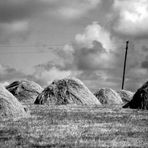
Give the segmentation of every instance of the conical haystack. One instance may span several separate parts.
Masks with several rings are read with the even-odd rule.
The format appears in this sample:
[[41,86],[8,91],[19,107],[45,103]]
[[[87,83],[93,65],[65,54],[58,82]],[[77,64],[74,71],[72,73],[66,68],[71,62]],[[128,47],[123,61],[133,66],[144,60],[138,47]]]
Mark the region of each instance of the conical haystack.
[[139,109],[143,109],[148,110],[148,82],[146,82],[142,87],[138,89],[136,93],[134,95],[131,101],[122,107],[125,108]]
[[107,104],[105,105],[114,104],[122,104],[123,102],[121,98],[117,92],[109,88],[102,88],[94,94],[102,104]]
[[0,119],[4,118],[4,117],[8,118],[12,118],[27,117],[28,115],[28,114],[25,107],[7,90],[1,85],[0,86]]
[[88,105],[100,105],[100,103],[98,100],[90,91],[81,81],[75,78],[64,78],[66,79],[57,80],[53,81],[51,85],[50,85],[46,88],[44,90],[37,98],[35,102],[35,104],[45,104],[43,103],[59,105],[73,104]]
[[29,100],[33,102],[34,102],[34,101],[39,94],[43,91],[43,88],[38,84],[32,81],[25,80],[21,80],[19,81],[15,81],[6,87],[6,89],[10,91],[16,98],[18,98],[19,101],[24,101]]
[[134,93],[130,91],[124,90],[118,90],[117,92],[120,96],[123,102],[126,103],[130,102],[132,100]]

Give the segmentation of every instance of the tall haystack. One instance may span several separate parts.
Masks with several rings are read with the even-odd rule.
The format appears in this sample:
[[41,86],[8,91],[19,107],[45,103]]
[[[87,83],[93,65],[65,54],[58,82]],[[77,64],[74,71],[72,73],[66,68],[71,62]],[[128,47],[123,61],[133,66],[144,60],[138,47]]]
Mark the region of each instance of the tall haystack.
[[14,118],[27,117],[28,115],[28,114],[25,107],[13,96],[10,92],[1,85],[0,86],[0,119],[5,118],[5,117],[8,118]]
[[74,104],[81,105],[101,105],[97,98],[93,95],[87,87],[79,80],[75,78],[64,78],[66,79],[57,80],[53,81],[47,88],[45,88],[43,92],[39,95],[34,103],[37,104],[45,104],[43,103],[58,105]]
[[109,88],[102,88],[94,94],[102,104],[110,105],[113,104],[123,104],[123,102],[121,98],[117,92]]
[[138,89],[136,93],[134,95],[131,101],[122,107],[125,108],[139,109],[143,109],[148,110],[148,82],[146,82],[142,87]]
[[16,98],[18,98],[19,101],[24,101],[29,100],[33,102],[34,102],[34,101],[39,94],[43,91],[43,88],[38,84],[32,81],[25,80],[21,80],[19,81],[15,81],[9,85],[5,87],[7,88],[6,89],[10,91]]
[[132,100],[134,93],[130,91],[124,90],[117,90],[117,92],[120,96],[123,102],[126,103],[130,102]]

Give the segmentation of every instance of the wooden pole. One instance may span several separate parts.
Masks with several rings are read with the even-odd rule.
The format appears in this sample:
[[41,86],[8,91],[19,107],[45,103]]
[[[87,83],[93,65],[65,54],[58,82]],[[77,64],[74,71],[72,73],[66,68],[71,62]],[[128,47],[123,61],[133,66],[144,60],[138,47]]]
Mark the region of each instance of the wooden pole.
[[129,41],[126,41],[126,49],[125,54],[124,65],[123,72],[122,85],[122,89],[124,89],[124,85],[125,77],[126,65],[127,57],[128,47]]

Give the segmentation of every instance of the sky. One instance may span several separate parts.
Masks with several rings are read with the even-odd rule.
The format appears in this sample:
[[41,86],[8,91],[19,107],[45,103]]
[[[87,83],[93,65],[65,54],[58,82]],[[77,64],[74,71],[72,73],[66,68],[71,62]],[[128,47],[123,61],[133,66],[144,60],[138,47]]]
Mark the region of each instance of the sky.
[[121,89],[123,67],[126,41],[129,40],[129,47],[128,52],[125,85],[125,89],[135,91],[145,82],[147,81],[148,71],[148,0],[68,0],[0,0],[0,84],[7,85],[15,80],[26,79],[34,81],[45,87],[51,83],[54,79],[61,79],[69,76],[78,78],[83,81],[86,86],[93,91],[107,87],[114,89]]

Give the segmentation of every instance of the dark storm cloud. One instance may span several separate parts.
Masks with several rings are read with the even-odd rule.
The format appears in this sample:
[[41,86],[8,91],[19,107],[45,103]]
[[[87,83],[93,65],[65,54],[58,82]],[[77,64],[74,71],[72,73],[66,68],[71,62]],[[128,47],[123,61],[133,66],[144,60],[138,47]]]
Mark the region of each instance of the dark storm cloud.
[[144,61],[143,63],[142,61],[141,67],[144,68],[148,69],[148,61]]
[[33,23],[33,19],[40,16],[41,15],[50,8],[49,1],[47,4],[47,1],[35,0],[0,0],[0,43],[5,44],[5,43],[16,42],[21,42],[25,40],[27,40],[28,37],[31,33],[31,20]]
[[[104,50],[101,44],[102,43],[100,43],[96,41],[94,41],[94,43],[92,44],[94,44],[93,48],[84,48],[76,49],[73,55],[74,57],[74,61],[77,66],[78,69],[83,70],[95,70],[99,68],[100,67],[100,63],[99,66],[96,60],[95,62],[96,57],[98,56],[99,59],[99,54]],[[75,47],[73,48],[77,48],[79,47]]]
[[30,18],[33,15],[39,12],[44,12],[46,7],[47,7],[47,4],[42,2],[39,0],[1,0],[0,3],[0,22],[3,23],[7,23],[15,21],[18,21]]
[[144,52],[148,52],[148,47],[144,46],[142,48],[143,53]]
[[43,72],[43,70],[47,71],[51,69],[51,68],[55,66],[59,69],[60,69],[63,67],[59,64],[61,63],[56,63],[49,61],[47,63],[39,64],[34,66],[35,69],[38,70],[42,70]]
[[[146,56],[145,57],[144,61],[142,61],[141,66],[143,68],[148,69],[148,55]],[[146,49],[146,48],[145,47],[145,49]]]
[[0,65],[0,81],[8,81],[19,78],[24,78],[27,76],[25,74],[21,72],[16,70],[15,68],[10,68],[12,67]]
[[9,83],[14,81],[19,80],[25,79],[33,81],[41,85],[42,86],[48,85],[47,84],[47,82],[41,79],[36,78],[32,73],[32,75],[28,75],[18,70],[17,70],[14,68],[8,66],[0,65],[0,83],[6,83],[10,84]]
[[84,14],[89,10],[95,8],[100,1],[101,0],[93,0],[95,1],[89,0],[77,0],[73,1],[65,0],[26,0],[1,0],[0,3],[0,22],[9,22],[21,20],[30,18],[33,15],[42,14],[47,11],[49,12],[47,13],[52,13],[52,15],[60,17],[58,16],[60,16],[64,18],[76,18]]

